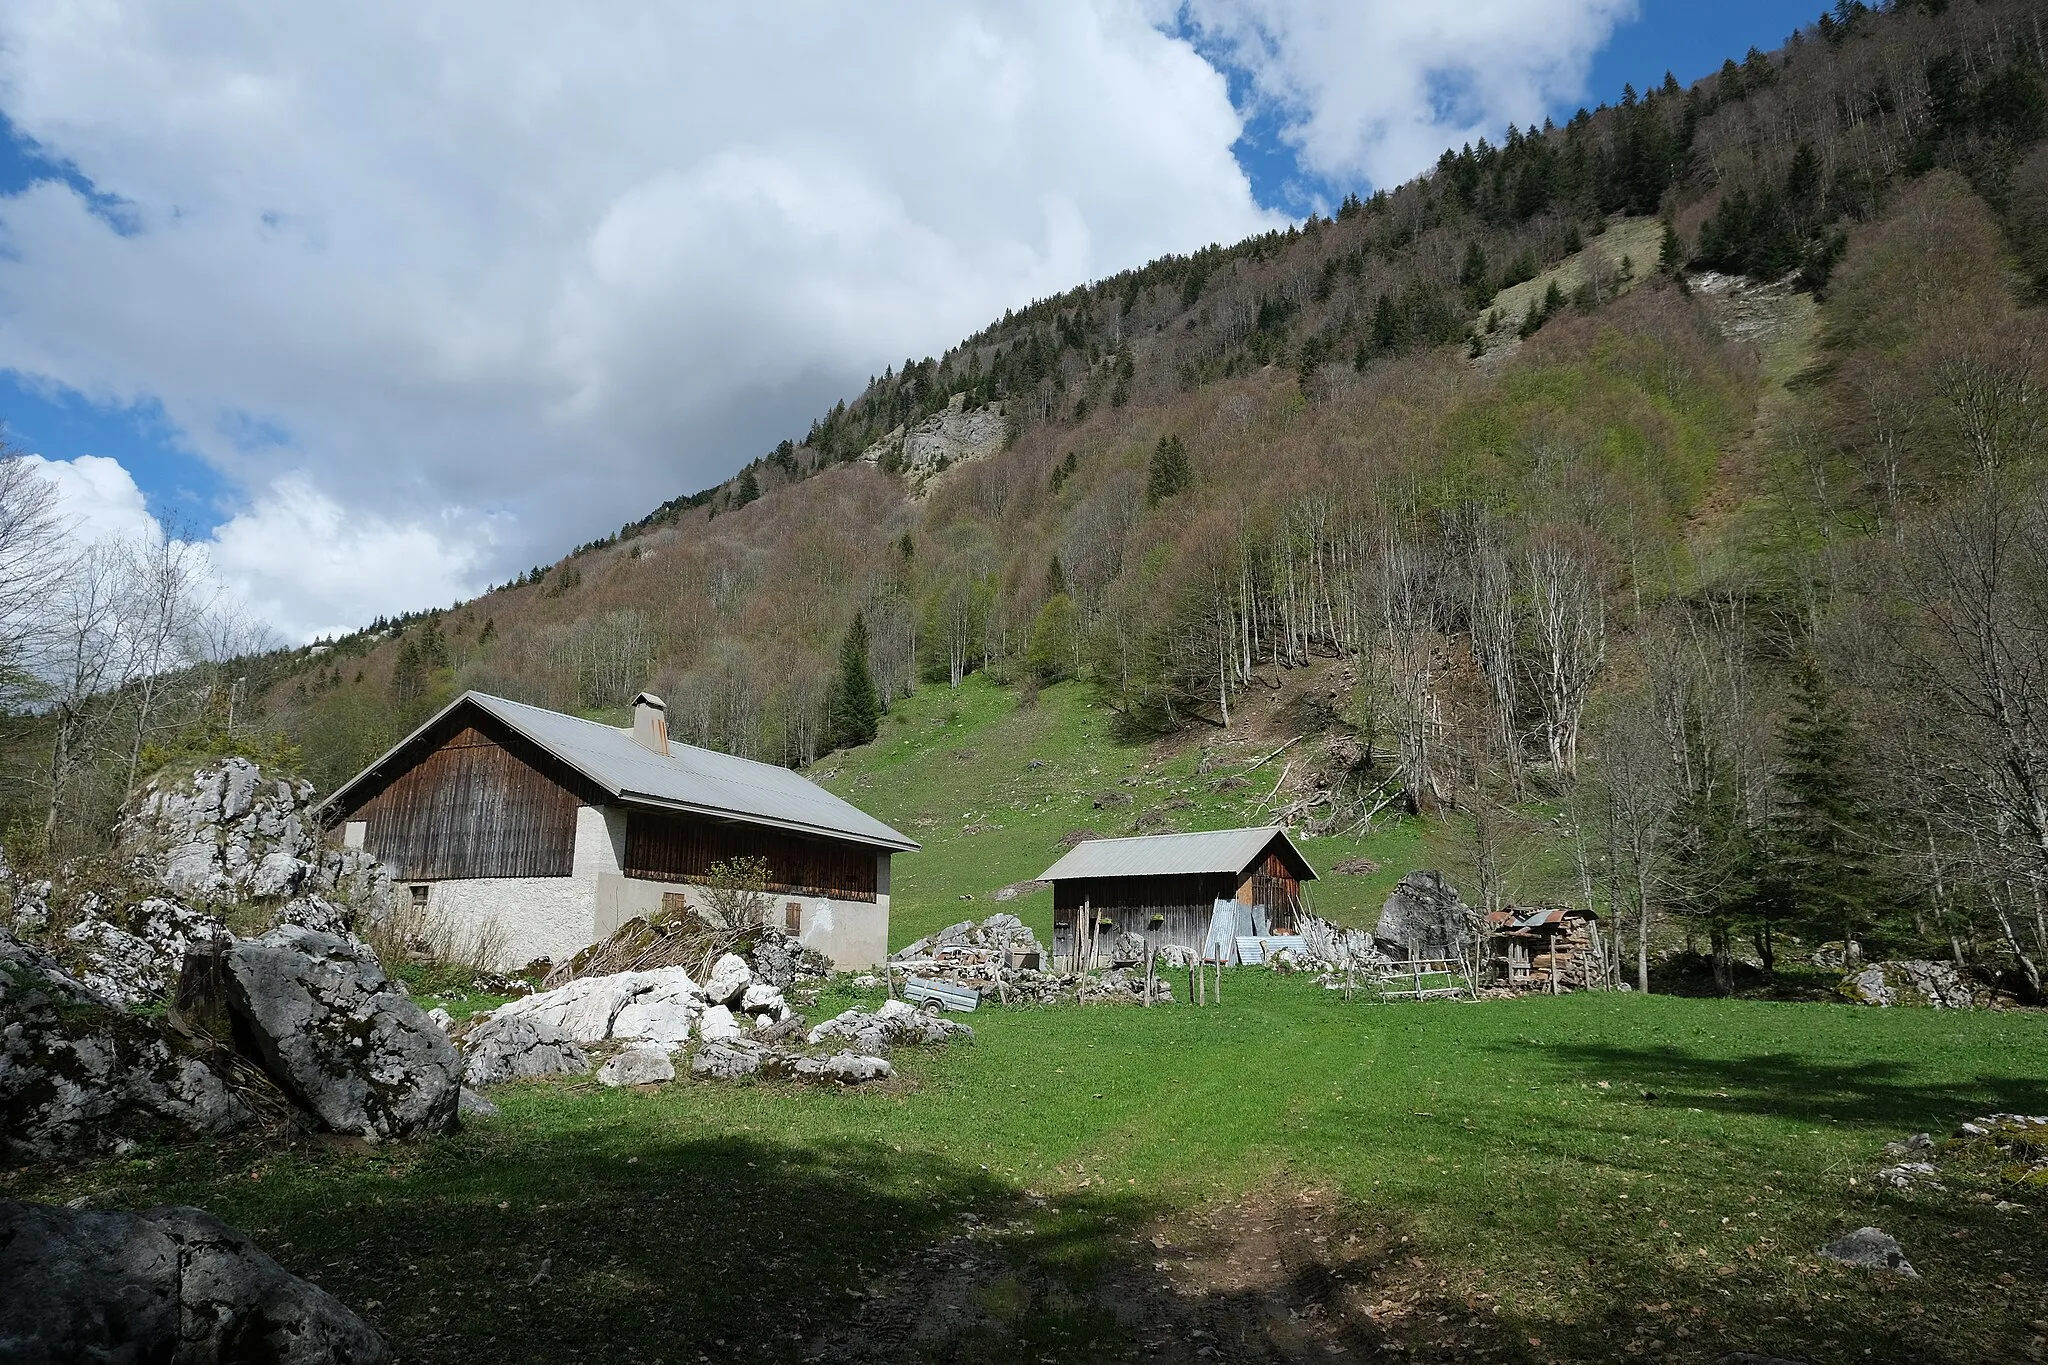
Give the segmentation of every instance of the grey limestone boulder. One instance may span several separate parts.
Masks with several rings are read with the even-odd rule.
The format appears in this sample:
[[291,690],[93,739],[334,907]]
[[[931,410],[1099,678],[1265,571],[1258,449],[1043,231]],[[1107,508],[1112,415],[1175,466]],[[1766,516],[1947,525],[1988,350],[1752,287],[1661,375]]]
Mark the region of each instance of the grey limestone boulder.
[[741,1029],[731,1011],[725,1005],[719,1004],[705,1011],[698,1022],[699,1038],[705,1042],[735,1041],[741,1037]]
[[1875,1227],[1862,1227],[1839,1238],[1823,1247],[1819,1254],[1824,1258],[1859,1268],[1881,1270],[1911,1278],[1918,1278],[1917,1272],[1906,1258],[1900,1245],[1895,1238]]
[[1476,915],[1438,870],[1416,870],[1404,876],[1385,900],[1372,936],[1397,957],[1435,959],[1460,957],[1475,933]]
[[222,985],[239,1034],[277,1085],[331,1130],[377,1140],[402,1139],[450,1131],[456,1124],[463,1064],[452,1043],[397,982],[390,981],[366,945],[294,926],[282,926],[257,939],[234,941],[223,946]]
[[610,1059],[598,1070],[597,1078],[602,1084],[615,1087],[669,1082],[675,1079],[676,1073],[672,1059],[664,1049],[655,1045],[637,1045],[627,1047]]
[[760,1045],[744,1040],[707,1042],[699,1048],[691,1060],[691,1072],[705,1079],[730,1080],[760,1073],[767,1055]]
[[253,1122],[255,1112],[225,1078],[220,1058],[212,1051],[169,1030],[157,1019],[123,1012],[62,971],[53,959],[0,931],[0,1152],[29,1158],[105,1148],[125,1138],[177,1139],[228,1134]]
[[796,1058],[790,1065],[791,1073],[802,1078],[852,1084],[857,1084],[892,1076],[893,1068],[887,1060],[879,1057],[844,1051],[824,1058],[805,1056]]
[[710,974],[703,988],[704,997],[714,1005],[732,1005],[739,1001],[748,987],[753,984],[753,974],[745,959],[736,954],[728,953],[723,955],[714,963]]
[[334,1297],[285,1270],[243,1235],[196,1207],[162,1207],[135,1213],[63,1208],[4,1201],[0,1209],[0,1361],[92,1362],[96,1365],[206,1365],[382,1365],[391,1355],[380,1334]]
[[589,1073],[592,1064],[590,1056],[562,1026],[546,1016],[508,1015],[502,1012],[473,1028],[462,1041],[465,1058],[464,1081],[470,1087],[481,1088],[517,1079],[533,1079]]

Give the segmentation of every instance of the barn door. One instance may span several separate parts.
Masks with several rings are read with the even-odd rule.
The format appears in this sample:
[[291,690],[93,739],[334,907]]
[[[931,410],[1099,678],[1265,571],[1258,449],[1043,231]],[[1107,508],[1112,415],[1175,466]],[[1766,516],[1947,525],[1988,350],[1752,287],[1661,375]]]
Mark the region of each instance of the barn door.
[[1296,884],[1292,879],[1274,875],[1274,860],[1270,859],[1250,878],[1253,904],[1266,907],[1269,932],[1276,935],[1293,934],[1296,930]]

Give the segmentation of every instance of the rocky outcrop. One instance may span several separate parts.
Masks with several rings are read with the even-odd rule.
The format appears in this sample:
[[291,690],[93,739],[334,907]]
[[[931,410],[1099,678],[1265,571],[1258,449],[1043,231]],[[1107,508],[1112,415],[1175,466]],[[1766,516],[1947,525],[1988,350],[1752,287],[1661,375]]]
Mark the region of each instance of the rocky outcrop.
[[1476,933],[1477,914],[1437,870],[1416,870],[1404,876],[1385,901],[1372,935],[1390,956],[1399,959],[1449,959],[1462,957]]
[[66,1152],[112,1147],[137,1139],[175,1140],[228,1134],[253,1122],[257,1112],[231,1082],[224,1059],[214,1050],[170,1031],[162,1021],[122,1011],[61,970],[56,961],[0,930],[0,1150],[19,1157],[46,1157]]
[[221,919],[164,896],[152,896],[129,908],[107,907],[95,900],[92,911],[66,931],[65,938],[77,947],[81,962],[80,979],[97,994],[127,1008],[165,998],[176,983],[186,954],[225,931]]
[[1008,440],[1008,422],[999,404],[971,410],[965,407],[965,395],[955,394],[944,411],[929,416],[908,429],[898,426],[863,452],[862,459],[889,472],[901,472],[907,479],[913,497],[921,496],[933,478],[952,466],[981,459],[1001,451]]
[[189,950],[224,933],[228,910],[245,915],[253,904],[267,922],[347,936],[390,905],[390,880],[383,868],[365,854],[326,848],[312,814],[310,784],[265,778],[254,764],[236,757],[187,774],[161,776],[145,788],[121,818],[118,858],[70,879],[83,885],[30,882],[14,884],[12,920],[19,933],[40,935],[67,924],[62,937],[49,940],[85,984],[105,998],[128,1007],[166,999]]
[[690,1068],[693,1074],[706,1079],[721,1080],[734,1080],[757,1074],[762,1070],[767,1050],[758,1043],[742,1040],[706,1042],[691,1059]]
[[[358,942],[286,925],[256,939],[220,943],[209,951],[219,956],[218,976],[237,1036],[281,1089],[331,1130],[375,1140],[401,1139],[449,1131],[456,1125],[462,1062],[450,1040]],[[212,969],[200,954],[193,957],[196,972]]]
[[243,1235],[196,1207],[162,1207],[135,1213],[61,1208],[6,1201],[0,1205],[0,1359],[26,1361],[89,1361],[105,1365],[190,1365],[232,1361],[244,1365],[380,1365],[391,1356],[379,1333],[331,1295],[285,1270]]
[[1883,1007],[1902,1006],[1971,1009],[1975,997],[1969,984],[1952,964],[1922,960],[1875,963],[1845,975],[1837,988],[1842,996],[1854,1003]]
[[790,1074],[803,1079],[836,1082],[842,1084],[858,1084],[893,1076],[893,1066],[884,1058],[844,1051],[825,1057],[799,1056],[789,1063]]

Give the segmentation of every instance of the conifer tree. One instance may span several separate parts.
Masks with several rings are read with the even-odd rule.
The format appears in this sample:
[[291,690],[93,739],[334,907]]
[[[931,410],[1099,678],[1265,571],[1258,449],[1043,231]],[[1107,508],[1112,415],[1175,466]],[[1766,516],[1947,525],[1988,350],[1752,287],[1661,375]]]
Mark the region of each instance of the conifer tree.
[[1193,472],[1184,444],[1176,434],[1161,437],[1154,450],[1149,465],[1147,488],[1147,505],[1154,505],[1187,489],[1193,483]]
[[1840,935],[1845,945],[1868,927],[1874,917],[1878,890],[1868,861],[1870,813],[1855,771],[1848,720],[1819,665],[1809,655],[1800,661],[1794,673],[1792,707],[1780,730],[1782,766],[1778,779],[1780,799],[1774,831],[1776,880],[1791,912],[1817,930]]
[[837,746],[851,747],[872,741],[878,732],[882,708],[869,666],[869,637],[863,613],[857,613],[842,643],[839,666],[827,699],[826,733]]

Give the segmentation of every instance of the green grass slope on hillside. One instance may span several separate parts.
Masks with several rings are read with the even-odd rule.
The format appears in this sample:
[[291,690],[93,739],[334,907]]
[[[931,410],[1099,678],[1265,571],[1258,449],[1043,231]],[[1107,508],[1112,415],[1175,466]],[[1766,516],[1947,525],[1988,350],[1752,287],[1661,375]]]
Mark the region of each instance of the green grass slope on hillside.
[[[957,689],[935,684],[897,702],[875,742],[823,760],[809,776],[920,842],[921,851],[898,856],[893,865],[891,944],[898,947],[953,922],[1006,909],[1018,914],[1050,944],[1051,896],[1045,890],[998,905],[995,890],[1036,877],[1062,855],[1062,837],[1081,829],[1106,837],[1130,836],[1149,812],[1163,831],[1196,831],[1266,823],[1273,817],[1263,805],[1279,777],[1277,762],[1244,774],[1250,760],[1222,762],[1203,774],[1199,734],[1158,745],[1121,743],[1112,736],[1112,716],[1083,684],[1069,683],[1043,689],[1034,705],[1019,706],[1018,694],[971,673]],[[1317,912],[1345,923],[1370,925],[1393,882],[1430,856],[1418,823],[1388,818],[1369,836],[1298,841],[1322,878],[1308,892]],[[1360,855],[1380,863],[1381,873],[1365,877],[1328,875],[1334,863]]]
[[[171,1201],[205,1205],[377,1322],[406,1361],[1370,1359],[1390,1345],[1412,1360],[1714,1360],[1740,1349],[1814,1362],[2025,1359],[2048,1304],[2044,1193],[1983,1169],[1944,1166],[1945,1192],[1904,1193],[1874,1182],[1884,1142],[1995,1110],[2048,1111],[2042,1015],[1869,1010],[1596,995],[1465,1004],[1351,1005],[1305,981],[1242,968],[1229,973],[1222,1007],[990,1010],[975,1016],[976,1039],[941,1052],[898,1051],[899,1080],[865,1091],[681,1082],[644,1093],[584,1081],[501,1087],[502,1115],[453,1137],[405,1147],[190,1148],[85,1167],[0,1173],[0,1195],[138,1208]],[[1848,1271],[1813,1256],[1825,1240],[1868,1223],[1900,1238],[1921,1279]]]

